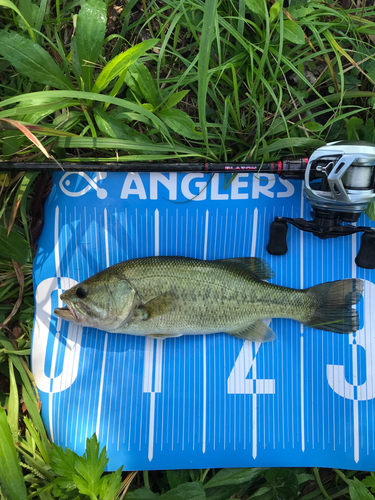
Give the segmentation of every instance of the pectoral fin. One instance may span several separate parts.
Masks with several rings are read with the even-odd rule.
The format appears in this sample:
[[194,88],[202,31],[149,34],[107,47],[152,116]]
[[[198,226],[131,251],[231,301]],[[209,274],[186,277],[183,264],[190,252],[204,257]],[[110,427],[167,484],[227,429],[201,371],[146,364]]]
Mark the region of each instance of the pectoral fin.
[[152,318],[166,314],[170,309],[172,307],[175,300],[174,296],[169,292],[167,292],[156,297],[145,304],[141,304],[136,308],[135,315],[137,319],[142,319],[144,322]]
[[266,325],[260,320],[255,321],[255,322],[240,328],[226,332],[232,335],[243,339],[255,342],[266,342],[273,341],[276,337],[275,333]]

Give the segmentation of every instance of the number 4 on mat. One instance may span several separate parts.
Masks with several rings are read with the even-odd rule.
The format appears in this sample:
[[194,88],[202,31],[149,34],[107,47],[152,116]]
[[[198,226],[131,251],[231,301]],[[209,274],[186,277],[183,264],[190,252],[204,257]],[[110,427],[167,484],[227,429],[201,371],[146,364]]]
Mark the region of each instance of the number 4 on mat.
[[[245,341],[243,346],[238,356],[227,381],[227,390],[228,394],[275,394],[275,379],[258,379],[257,377],[256,356],[262,343]],[[251,370],[252,378],[247,378]]]

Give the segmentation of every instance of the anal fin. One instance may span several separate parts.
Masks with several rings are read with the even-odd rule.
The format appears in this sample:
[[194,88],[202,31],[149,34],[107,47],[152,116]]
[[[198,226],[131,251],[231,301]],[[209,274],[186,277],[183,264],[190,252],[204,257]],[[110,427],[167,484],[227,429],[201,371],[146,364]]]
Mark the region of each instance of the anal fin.
[[159,333],[154,333],[156,334],[151,334],[147,335],[148,337],[158,339],[174,338],[182,336],[182,334],[177,334]]
[[227,332],[231,335],[250,341],[255,342],[266,342],[273,341],[276,337],[275,333],[261,320],[258,320],[250,324]]

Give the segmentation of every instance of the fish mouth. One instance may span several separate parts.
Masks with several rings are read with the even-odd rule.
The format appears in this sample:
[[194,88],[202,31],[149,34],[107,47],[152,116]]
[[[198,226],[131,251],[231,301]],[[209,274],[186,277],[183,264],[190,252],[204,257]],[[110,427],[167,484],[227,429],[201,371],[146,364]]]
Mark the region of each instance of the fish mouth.
[[63,319],[68,321],[81,322],[73,308],[69,304],[65,307],[57,308],[54,309],[54,314],[59,317]]

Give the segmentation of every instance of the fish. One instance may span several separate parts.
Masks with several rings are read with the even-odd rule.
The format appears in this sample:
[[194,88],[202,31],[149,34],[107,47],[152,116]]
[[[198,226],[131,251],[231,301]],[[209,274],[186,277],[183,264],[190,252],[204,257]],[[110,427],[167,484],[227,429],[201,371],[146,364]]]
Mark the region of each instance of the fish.
[[107,268],[65,291],[59,296],[66,306],[54,310],[55,315],[83,326],[95,328],[108,332],[164,338],[178,337],[182,335],[211,334],[222,332],[251,341],[265,342],[275,340],[275,334],[262,320],[269,318],[287,318],[295,320],[309,327],[339,333],[352,333],[359,329],[359,314],[353,306],[361,300],[364,286],[361,279],[347,279],[319,284],[310,288],[300,290],[276,285],[266,281],[275,275],[266,260],[254,257],[234,258],[218,260],[201,260],[192,258],[155,256],[128,260]]

